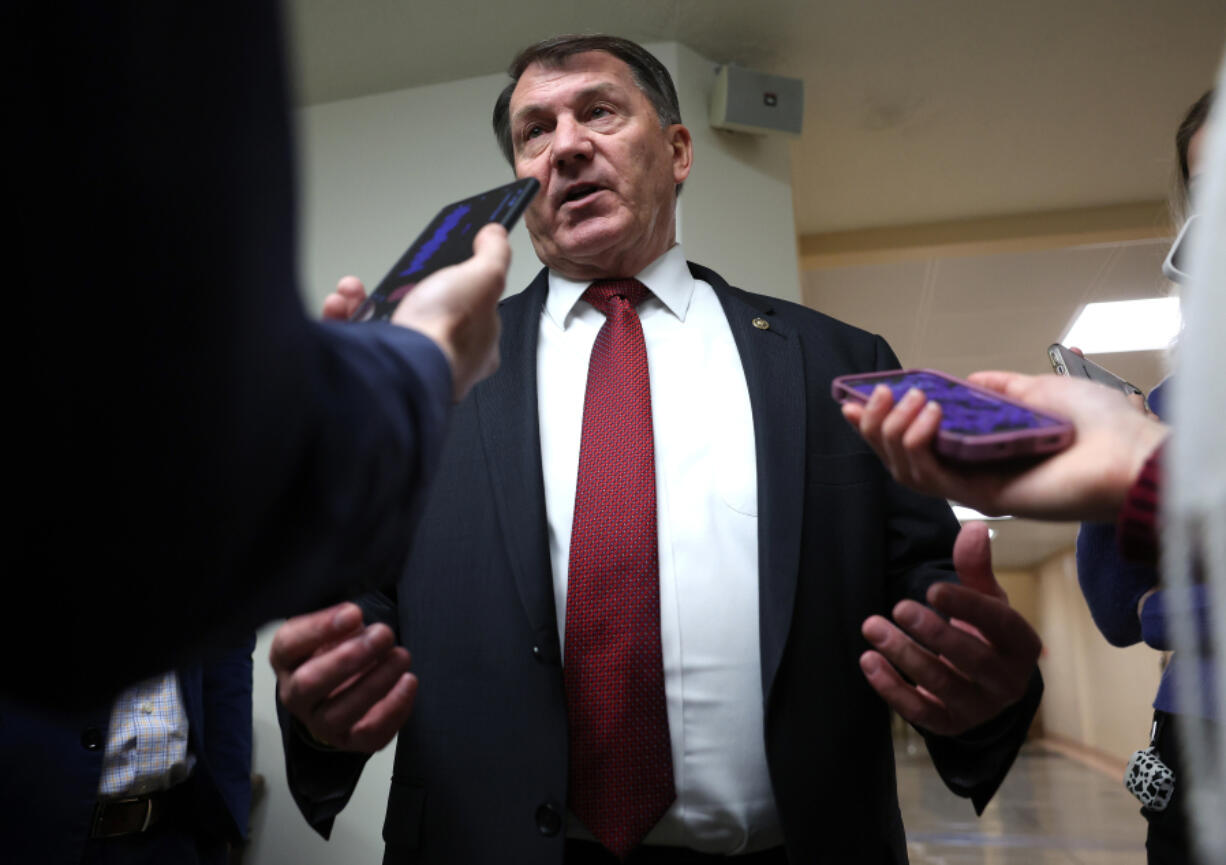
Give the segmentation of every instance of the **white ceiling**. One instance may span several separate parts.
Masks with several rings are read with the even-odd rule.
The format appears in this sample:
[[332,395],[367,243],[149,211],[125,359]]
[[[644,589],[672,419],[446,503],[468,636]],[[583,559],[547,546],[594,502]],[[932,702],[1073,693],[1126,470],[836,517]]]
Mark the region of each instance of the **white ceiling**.
[[1211,82],[1226,36],[1226,2],[1219,0],[670,0],[290,0],[287,4],[297,61],[300,102],[314,103],[503,71],[518,48],[561,32],[610,32],[644,41],[676,40],[712,59],[804,79],[806,90],[805,132],[794,151],[795,207],[799,234],[1163,198],[1169,174],[1171,134],[1180,114]]
[[[1206,0],[614,0],[287,0],[300,104],[311,104],[502,71],[519,48],[557,32],[611,32],[641,41],[679,41],[711,59],[804,79],[806,90],[805,134],[793,144],[793,197],[799,235],[1164,199],[1171,176],[1173,130],[1182,112],[1211,83],[1226,40],[1226,1]],[[937,367],[959,375],[985,367],[1047,372],[1045,353],[1084,302],[1159,295],[1166,290],[1158,271],[1167,244],[1161,240],[957,258],[936,253],[904,261],[808,271],[801,276],[807,304],[886,336],[906,365]],[[994,556],[1001,567],[1028,567],[1072,543],[1074,527],[1014,521],[995,525]],[[1153,352],[1094,358],[1147,390],[1162,377],[1162,359]]]
[[[809,306],[882,334],[907,365],[942,369],[959,377],[984,368],[1012,369],[1033,374],[1051,372],[1045,352],[1050,343],[1057,341],[1086,303],[1161,296],[1169,289],[1159,270],[1170,241],[1156,240],[1006,254],[944,258],[934,257],[882,264],[812,270],[802,274],[804,300]],[[1164,365],[1160,352],[1138,352],[1114,355],[1097,355],[1093,359],[1147,390],[1161,379]]]

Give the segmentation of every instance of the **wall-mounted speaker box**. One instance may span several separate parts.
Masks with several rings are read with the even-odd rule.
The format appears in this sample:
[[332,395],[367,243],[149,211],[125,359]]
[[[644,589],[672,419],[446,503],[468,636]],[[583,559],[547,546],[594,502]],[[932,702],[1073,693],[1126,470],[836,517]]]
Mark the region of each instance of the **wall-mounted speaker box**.
[[802,80],[766,74],[730,65],[719,67],[710,102],[710,124],[716,128],[757,134],[780,133],[799,135],[802,130],[804,97]]

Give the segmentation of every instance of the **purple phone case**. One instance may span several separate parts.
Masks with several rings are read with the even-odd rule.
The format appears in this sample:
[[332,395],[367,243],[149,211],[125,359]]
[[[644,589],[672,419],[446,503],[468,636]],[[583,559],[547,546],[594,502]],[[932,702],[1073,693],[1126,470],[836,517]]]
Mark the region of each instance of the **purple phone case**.
[[1037,411],[987,390],[935,370],[923,369],[907,369],[841,376],[832,381],[832,396],[841,402],[852,401],[865,403],[878,383],[889,386],[897,402],[914,386],[942,406],[942,420],[935,444],[936,451],[949,459],[964,462],[986,462],[1054,453],[1067,447],[1074,438],[1073,426],[1064,419]]

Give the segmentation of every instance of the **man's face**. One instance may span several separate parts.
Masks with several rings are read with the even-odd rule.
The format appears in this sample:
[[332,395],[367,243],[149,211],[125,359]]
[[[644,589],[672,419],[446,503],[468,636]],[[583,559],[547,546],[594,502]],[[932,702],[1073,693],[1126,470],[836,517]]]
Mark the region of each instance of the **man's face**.
[[515,172],[520,177],[535,177],[542,188],[524,216],[538,256],[547,266],[573,279],[632,276],[673,245],[675,234],[675,186],[688,176],[692,156],[689,132],[681,124],[662,129],[655,109],[634,81],[628,65],[608,53],[597,51],[572,56],[558,69],[531,64],[521,76],[511,96],[509,108]]

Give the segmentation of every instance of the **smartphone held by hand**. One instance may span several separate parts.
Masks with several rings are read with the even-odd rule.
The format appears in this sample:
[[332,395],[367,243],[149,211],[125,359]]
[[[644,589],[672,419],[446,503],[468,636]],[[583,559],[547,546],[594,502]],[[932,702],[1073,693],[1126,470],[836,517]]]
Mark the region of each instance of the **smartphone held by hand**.
[[1048,347],[1048,357],[1055,374],[1085,378],[1120,390],[1128,395],[1145,395],[1141,389],[1101,366],[1089,360],[1057,342]]
[[939,404],[942,411],[940,427],[934,443],[937,453],[953,462],[982,463],[1052,454],[1065,448],[1073,441],[1074,433],[1071,423],[1062,418],[1035,410],[990,391],[938,371],[925,369],[906,369],[842,376],[832,381],[832,395],[837,401],[866,403],[876,387],[882,385],[889,387],[896,403],[913,388],[923,391],[929,400]]
[[497,222],[510,230],[539,190],[539,182],[531,177],[510,183],[444,207],[401,257],[379,284],[354,312],[349,321],[388,320],[402,299],[416,284],[441,268],[460,263],[471,257],[474,236],[486,223]]

